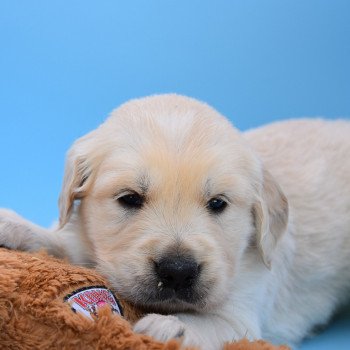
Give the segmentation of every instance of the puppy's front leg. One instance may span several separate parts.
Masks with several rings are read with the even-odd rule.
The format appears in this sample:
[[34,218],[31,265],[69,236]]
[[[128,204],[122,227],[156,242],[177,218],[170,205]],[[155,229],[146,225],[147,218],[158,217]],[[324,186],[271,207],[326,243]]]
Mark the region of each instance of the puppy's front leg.
[[215,350],[221,349],[224,343],[238,340],[243,338],[254,339],[258,339],[262,337],[257,322],[251,319],[244,322],[242,319],[234,319],[223,314],[215,314],[181,313],[182,314],[170,315],[149,314],[135,324],[134,328],[135,332],[147,334],[161,341],[166,341],[173,338],[180,340],[184,346],[196,346],[202,349]]
[[41,249],[45,249],[52,255],[59,257],[65,257],[65,250],[63,244],[63,240],[58,239],[56,232],[46,229],[34,224],[18,215],[17,213],[7,209],[0,209],[0,245],[8,248],[26,251],[36,251]]

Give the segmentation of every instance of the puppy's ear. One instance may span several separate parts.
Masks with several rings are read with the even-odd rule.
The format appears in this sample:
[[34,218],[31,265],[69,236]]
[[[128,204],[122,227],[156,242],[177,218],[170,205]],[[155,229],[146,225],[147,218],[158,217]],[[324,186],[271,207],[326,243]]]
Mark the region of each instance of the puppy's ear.
[[272,175],[266,170],[264,170],[263,175],[264,178],[262,192],[260,197],[253,207],[253,211],[255,219],[255,223],[257,234],[257,243],[264,262],[267,267],[270,268],[273,253],[278,241],[286,230],[288,219],[288,202],[286,197]]
[[68,152],[65,167],[62,189],[59,198],[59,225],[61,229],[66,224],[69,219],[75,199],[80,199],[84,197],[91,182],[91,170],[88,163],[88,157],[80,148],[83,138],[76,142]]

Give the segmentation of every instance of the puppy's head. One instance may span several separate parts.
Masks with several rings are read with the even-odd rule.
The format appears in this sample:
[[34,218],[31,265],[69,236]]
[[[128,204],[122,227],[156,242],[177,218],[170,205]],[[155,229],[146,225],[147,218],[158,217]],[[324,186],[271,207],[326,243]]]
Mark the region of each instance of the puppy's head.
[[285,229],[287,217],[287,206],[285,198],[271,176],[263,170],[259,160],[235,129],[211,107],[192,99],[175,95],[161,95],[128,102],[113,112],[109,119],[96,130],[77,141],[69,152],[60,203],[60,223],[62,227],[68,221],[74,200],[79,199],[78,213],[86,240],[99,270],[107,276],[121,296],[146,308],[161,311],[199,310],[209,309],[222,302],[227,296],[250,242],[256,241],[266,265],[270,264],[276,242]]

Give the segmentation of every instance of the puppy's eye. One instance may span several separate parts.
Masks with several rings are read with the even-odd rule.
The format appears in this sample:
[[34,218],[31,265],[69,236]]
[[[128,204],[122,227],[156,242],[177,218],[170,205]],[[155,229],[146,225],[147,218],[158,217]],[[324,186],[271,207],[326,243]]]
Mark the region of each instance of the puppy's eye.
[[220,198],[213,198],[207,202],[207,208],[213,213],[218,214],[222,212],[226,207],[227,206],[227,202]]
[[144,198],[140,195],[137,193],[130,193],[120,197],[117,199],[120,204],[125,208],[130,209],[140,209],[142,206],[144,202]]

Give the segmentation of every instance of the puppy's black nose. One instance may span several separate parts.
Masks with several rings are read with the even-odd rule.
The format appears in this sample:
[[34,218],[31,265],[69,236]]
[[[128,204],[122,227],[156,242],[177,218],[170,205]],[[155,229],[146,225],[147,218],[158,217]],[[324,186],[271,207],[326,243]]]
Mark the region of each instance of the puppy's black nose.
[[176,291],[186,288],[190,288],[195,282],[199,274],[199,266],[196,261],[190,258],[178,257],[171,258],[163,258],[157,263],[155,263],[155,270],[164,288],[170,288]]

